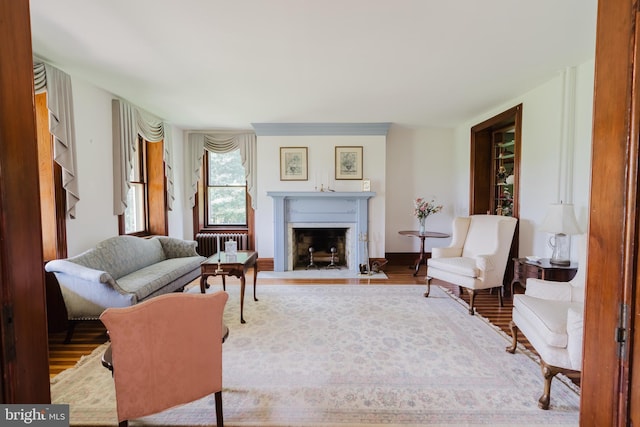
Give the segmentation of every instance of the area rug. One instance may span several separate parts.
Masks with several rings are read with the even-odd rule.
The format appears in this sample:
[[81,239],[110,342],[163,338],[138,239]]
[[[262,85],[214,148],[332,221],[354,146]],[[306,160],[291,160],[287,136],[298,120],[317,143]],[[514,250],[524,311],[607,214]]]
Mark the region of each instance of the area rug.
[[[433,287],[430,298],[423,298],[423,285],[266,285],[259,287],[257,302],[250,298],[245,303],[245,325],[238,320],[239,300],[237,287],[227,288],[230,295],[225,311],[225,321],[231,333],[223,347],[224,384],[223,399],[225,426],[405,426],[577,426],[579,422],[579,391],[568,381],[553,380],[550,411],[542,411],[536,405],[543,388],[542,374],[534,358],[522,348],[514,354],[507,353],[508,337],[479,316],[468,316],[466,304],[438,287]],[[100,348],[73,367],[54,378],[51,387],[53,403],[70,403],[71,426],[116,425],[114,390],[110,372],[100,365]],[[213,395],[189,404],[135,421],[130,425],[215,425]]]
[[258,279],[308,279],[312,280],[335,279],[349,279],[354,278],[365,279],[388,279],[388,277],[383,271],[369,274],[361,274],[358,272],[346,269],[311,269],[307,270],[301,269],[281,272],[267,271],[258,271]]

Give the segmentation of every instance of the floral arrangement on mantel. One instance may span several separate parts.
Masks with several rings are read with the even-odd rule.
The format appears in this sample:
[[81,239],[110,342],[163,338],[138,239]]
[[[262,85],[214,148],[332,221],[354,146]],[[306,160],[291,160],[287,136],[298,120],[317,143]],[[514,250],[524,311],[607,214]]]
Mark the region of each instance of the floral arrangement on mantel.
[[414,214],[419,221],[420,225],[420,233],[423,233],[425,231],[424,224],[425,220],[429,215],[434,214],[442,210],[442,205],[437,205],[434,199],[429,201],[423,198],[419,197],[414,200]]

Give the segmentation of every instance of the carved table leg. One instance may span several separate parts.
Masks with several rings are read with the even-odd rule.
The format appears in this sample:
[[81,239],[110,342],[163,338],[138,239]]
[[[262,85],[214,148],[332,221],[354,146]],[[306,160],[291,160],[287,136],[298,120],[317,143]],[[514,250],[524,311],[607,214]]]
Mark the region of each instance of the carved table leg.
[[426,284],[427,286],[425,294],[424,292],[424,297],[428,297],[430,293],[430,283],[432,279],[431,277],[427,276],[426,279]]
[[243,273],[240,278],[240,314],[241,322],[242,324],[246,323],[243,317],[244,298],[245,290],[245,283],[246,285],[245,277],[244,273]]

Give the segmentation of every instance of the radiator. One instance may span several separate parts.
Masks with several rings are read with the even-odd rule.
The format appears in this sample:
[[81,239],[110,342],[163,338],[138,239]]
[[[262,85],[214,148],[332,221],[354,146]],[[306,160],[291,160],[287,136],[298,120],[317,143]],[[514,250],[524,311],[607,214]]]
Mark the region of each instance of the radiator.
[[195,239],[198,244],[197,247],[197,251],[201,256],[209,257],[218,251],[217,245],[218,237],[220,241],[221,250],[224,251],[224,242],[231,240],[236,241],[238,250],[248,250],[248,236],[244,233],[197,233]]

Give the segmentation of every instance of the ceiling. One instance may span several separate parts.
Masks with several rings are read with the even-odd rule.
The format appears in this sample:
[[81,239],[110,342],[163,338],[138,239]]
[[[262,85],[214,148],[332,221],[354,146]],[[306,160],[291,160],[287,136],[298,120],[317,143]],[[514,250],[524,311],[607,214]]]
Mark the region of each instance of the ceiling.
[[538,86],[567,68],[594,59],[597,0],[133,0],[88,1],[84,0],[30,0],[34,54],[66,72],[117,95],[179,127],[190,129],[251,129],[251,123],[387,122],[410,127],[453,127]]

